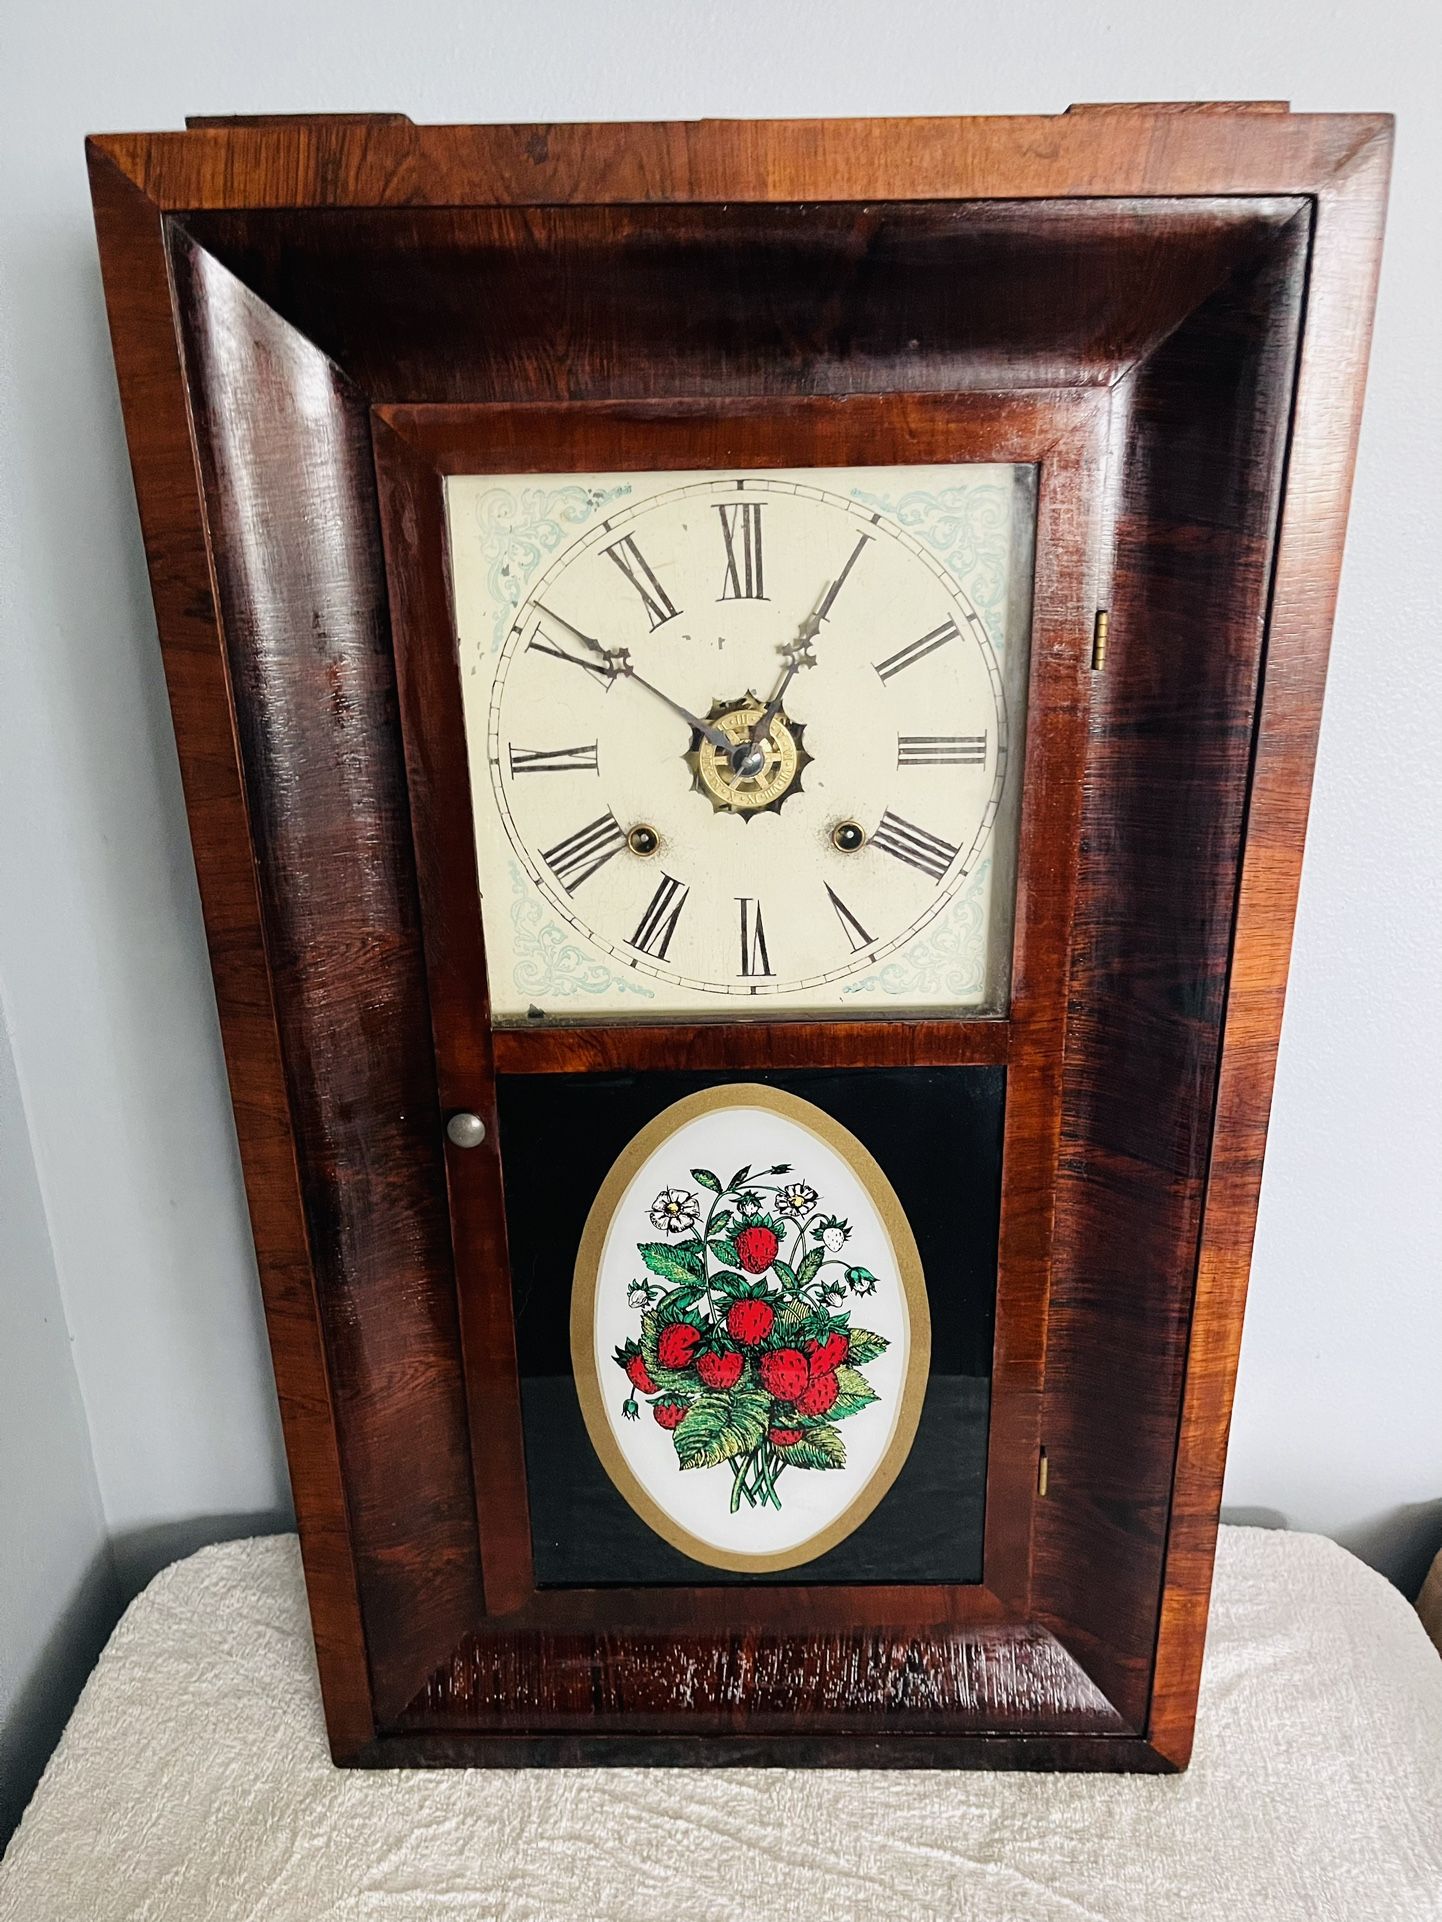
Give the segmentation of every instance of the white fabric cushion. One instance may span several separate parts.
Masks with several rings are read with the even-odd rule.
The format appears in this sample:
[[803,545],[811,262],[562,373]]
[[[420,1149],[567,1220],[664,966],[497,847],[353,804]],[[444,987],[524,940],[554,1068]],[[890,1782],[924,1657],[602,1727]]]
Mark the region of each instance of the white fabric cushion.
[[165,1571],[130,1608],[91,1679],[0,1871],[0,1922],[621,1922],[921,1922],[1003,1918],[1008,1922],[1423,1922],[1442,1917],[1442,1665],[1403,1597],[1324,1538],[1231,1528],[1222,1532],[1194,1765],[1184,1777],[1037,1776],[919,1771],[335,1771],[325,1748],[296,1544],[287,1537],[214,1546]]

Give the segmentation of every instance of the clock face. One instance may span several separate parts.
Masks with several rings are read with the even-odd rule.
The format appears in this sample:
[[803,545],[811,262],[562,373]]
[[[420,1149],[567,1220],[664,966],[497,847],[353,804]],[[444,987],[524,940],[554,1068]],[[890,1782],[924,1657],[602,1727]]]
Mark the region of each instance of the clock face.
[[493,1013],[498,1021],[829,1010],[857,1013],[995,1005],[1004,979],[1031,534],[1030,469],[974,467],[451,479],[448,485],[452,562]]

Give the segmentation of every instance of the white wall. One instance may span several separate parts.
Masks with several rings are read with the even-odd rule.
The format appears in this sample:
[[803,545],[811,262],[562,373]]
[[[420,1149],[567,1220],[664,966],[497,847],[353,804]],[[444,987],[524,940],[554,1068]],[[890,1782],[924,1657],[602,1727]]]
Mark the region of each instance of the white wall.
[[20,1812],[31,1785],[65,1722],[77,1688],[114,1619],[119,1593],[91,1459],[89,1434],[75,1372],[6,1029],[0,1007],[0,1220],[5,1238],[0,1279],[0,1848]]
[[142,7],[53,0],[11,10],[1,82],[5,171],[0,403],[6,424],[0,532],[7,665],[0,745],[15,796],[0,826],[0,960],[44,1203],[94,1446],[100,1498],[129,1580],[208,1531],[284,1514],[285,1486],[181,802],[107,353],[80,147],[85,131],[178,126],[186,112],[398,109],[429,120],[1054,111],[1074,100],[1289,96],[1300,110],[1395,109],[1401,116],[1398,171],[1373,375],[1305,879],[1235,1430],[1230,1499],[1352,1540],[1396,1570],[1412,1568],[1439,1520],[1413,1511],[1442,1494],[1437,1376],[1442,1347],[1439,929],[1438,382],[1442,144],[1434,94],[1442,42],[1435,5],[1214,0],[1207,8],[876,0],[552,0],[533,8],[451,0],[257,0],[244,10],[200,0],[152,0]]

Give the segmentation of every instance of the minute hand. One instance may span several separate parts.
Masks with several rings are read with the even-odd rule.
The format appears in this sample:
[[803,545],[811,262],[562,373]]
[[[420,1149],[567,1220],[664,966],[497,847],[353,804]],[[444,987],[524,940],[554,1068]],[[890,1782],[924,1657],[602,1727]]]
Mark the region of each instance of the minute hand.
[[636,672],[625,650],[608,650],[598,641],[552,610],[541,607],[540,612],[573,635],[605,662],[612,673],[632,679],[649,691],[684,719],[715,747],[729,755],[735,744],[722,731],[695,715]]

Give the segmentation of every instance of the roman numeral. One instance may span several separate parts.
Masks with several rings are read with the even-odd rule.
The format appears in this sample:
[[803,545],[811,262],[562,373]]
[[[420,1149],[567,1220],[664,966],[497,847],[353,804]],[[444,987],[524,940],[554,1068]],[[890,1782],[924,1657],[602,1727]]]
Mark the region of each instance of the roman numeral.
[[528,651],[537,651],[556,659],[582,668],[591,675],[605,688],[609,688],[616,677],[615,670],[598,660],[591,660],[569,652],[542,637],[539,627],[528,644]]
[[817,611],[817,621],[823,621],[827,619],[834,601],[861,554],[865,546],[874,537],[864,533],[860,538],[840,573],[830,587]]
[[513,777],[531,773],[578,771],[598,772],[598,743],[558,748],[528,749],[509,746],[510,769]]
[[568,893],[572,893],[626,845],[626,838],[610,811],[543,853],[542,858]]
[[829,885],[824,883],[829,898],[853,953],[858,952],[874,939]]
[[900,737],[898,743],[898,766],[925,766],[936,765],[985,766],[987,734],[983,732],[980,736],[945,737]]
[[672,937],[689,892],[688,886],[664,874],[631,939],[630,944],[638,950],[665,961]]
[[753,898],[737,897],[740,913],[740,973],[742,977],[771,976],[773,972],[770,965],[765,936],[760,901]]
[[677,616],[679,610],[672,604],[664,589],[637,546],[633,536],[629,535],[602,549],[616,565],[640,597],[652,630]]
[[872,845],[940,880],[960,850],[938,837],[907,822],[887,810],[872,837]]
[[954,620],[949,619],[940,626],[899,650],[896,654],[875,665],[877,673],[884,682],[959,636],[959,631]]
[[726,573],[719,600],[764,599],[762,537],[762,503],[743,502],[717,505],[725,548]]

